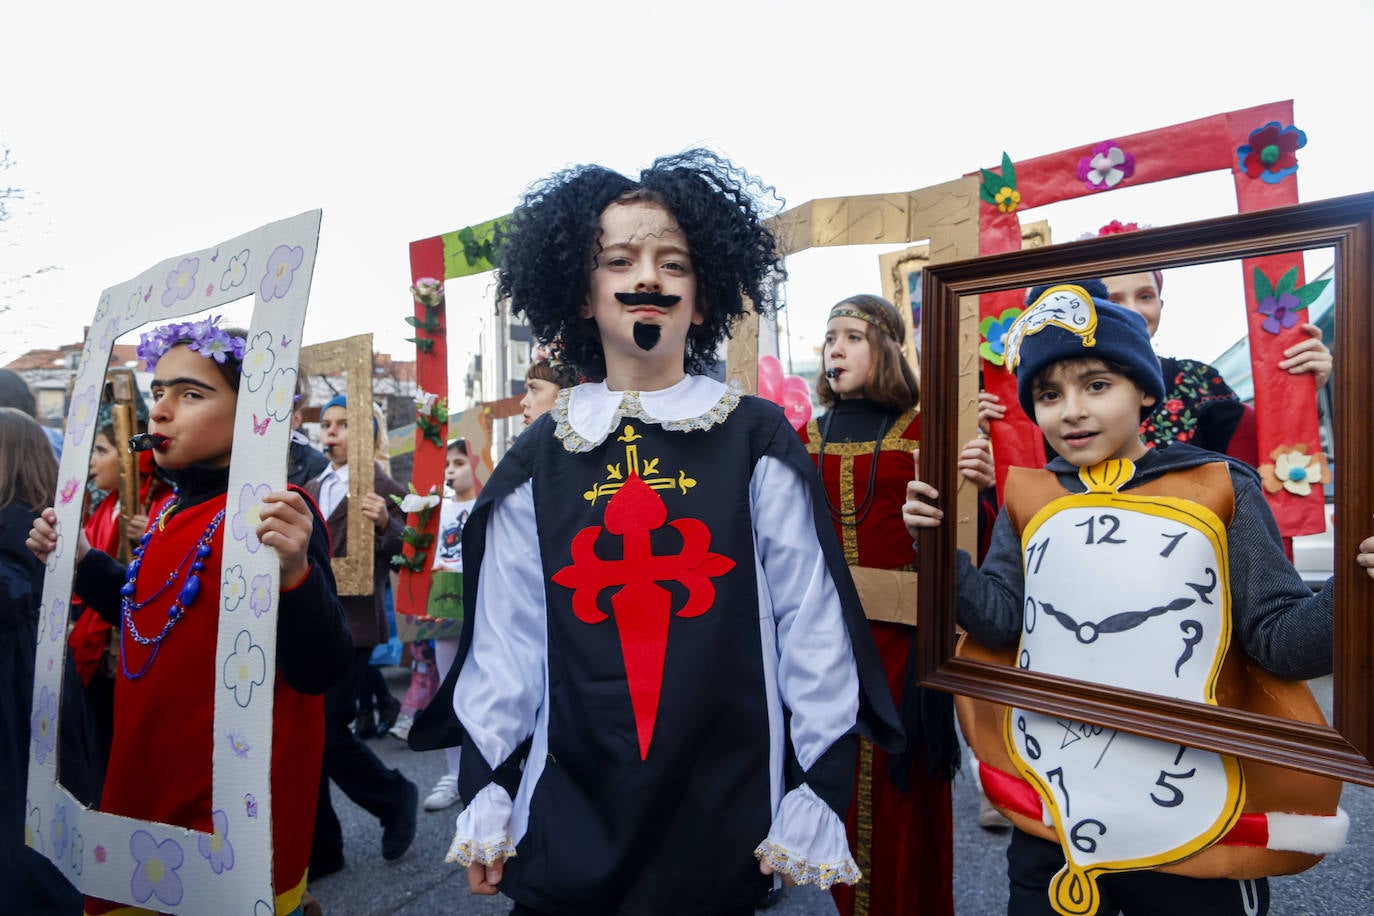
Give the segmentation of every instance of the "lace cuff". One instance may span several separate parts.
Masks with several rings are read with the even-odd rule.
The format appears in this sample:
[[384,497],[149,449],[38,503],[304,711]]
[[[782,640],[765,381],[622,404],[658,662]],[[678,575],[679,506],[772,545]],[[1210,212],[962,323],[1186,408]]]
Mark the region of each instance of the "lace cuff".
[[767,857],[777,873],[786,875],[798,884],[814,884],[826,890],[836,883],[856,884],[861,875],[851,856],[843,822],[807,785],[803,784],[785,795],[768,835],[754,852],[756,858]]
[[509,827],[513,806],[511,798],[501,786],[491,783],[481,790],[457,818],[455,835],[444,861],[468,866],[474,863],[493,865],[515,856],[516,851],[509,835]]

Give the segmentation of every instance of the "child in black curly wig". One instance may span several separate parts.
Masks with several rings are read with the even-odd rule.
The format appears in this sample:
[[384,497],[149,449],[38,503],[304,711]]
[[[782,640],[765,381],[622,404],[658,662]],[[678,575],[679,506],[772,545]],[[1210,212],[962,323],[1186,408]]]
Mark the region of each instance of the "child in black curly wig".
[[535,186],[515,214],[499,254],[500,287],[542,340],[557,340],[562,359],[599,380],[562,390],[552,410],[532,423],[494,470],[463,531],[465,629],[456,664],[436,699],[410,732],[417,750],[465,740],[458,785],[468,805],[459,817],[448,860],[465,865],[473,892],[510,895],[518,913],[746,913],[781,878],[824,886],[859,879],[842,822],[853,790],[858,733],[890,748],[901,743],[892,701],[809,459],[779,407],[700,374],[747,305],[771,313],[782,268],[773,237],[759,220],[763,186],[712,153],[693,151],[658,160],[635,181],[594,165],[565,171]]
[[695,281],[697,300],[686,304],[694,311],[683,367],[688,373],[701,374],[716,364],[716,350],[751,303],[758,313],[771,316],[778,307],[775,285],[786,276],[772,233],[761,225],[760,203],[772,197],[772,190],[712,152],[698,149],[658,159],[635,180],[599,166],[578,166],[556,174],[532,186],[498,240],[498,297],[509,297],[514,311],[525,316],[538,340],[558,341],[559,357],[592,379],[606,378],[607,368],[603,344],[587,305],[595,272],[617,254],[606,250],[602,218],[613,206],[664,212],[691,252],[687,269]]

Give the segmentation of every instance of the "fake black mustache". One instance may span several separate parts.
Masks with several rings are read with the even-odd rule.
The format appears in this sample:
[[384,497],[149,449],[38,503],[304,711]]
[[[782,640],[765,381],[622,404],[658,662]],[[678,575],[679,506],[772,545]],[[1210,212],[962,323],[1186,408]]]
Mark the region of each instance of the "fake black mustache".
[[615,299],[625,305],[632,306],[647,305],[662,308],[670,308],[681,301],[681,296],[652,292],[636,292],[634,293],[615,293]]

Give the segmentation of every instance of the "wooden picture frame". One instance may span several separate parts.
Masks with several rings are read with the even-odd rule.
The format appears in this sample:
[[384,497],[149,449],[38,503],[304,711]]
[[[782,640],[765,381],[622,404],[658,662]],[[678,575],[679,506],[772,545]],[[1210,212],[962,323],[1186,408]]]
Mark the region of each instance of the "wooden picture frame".
[[1072,278],[1105,276],[1318,248],[1334,248],[1335,314],[1339,337],[1336,353],[1335,458],[1342,475],[1336,497],[1334,713],[1332,727],[1322,727],[954,657],[956,573],[954,532],[946,525],[923,531],[918,542],[919,608],[917,678],[925,686],[1068,717],[1199,748],[1248,758],[1374,786],[1374,712],[1367,700],[1374,692],[1374,582],[1353,561],[1361,541],[1374,527],[1374,447],[1367,434],[1370,406],[1374,401],[1374,370],[1366,356],[1374,350],[1374,269],[1374,194],[1364,194],[970,260],[932,264],[925,267],[922,387],[926,394],[920,475],[942,492],[953,492],[959,447],[956,381],[969,358],[967,339],[961,349],[960,319],[978,295]]
[[[348,449],[349,478],[347,531],[350,550],[349,555],[332,557],[331,563],[339,596],[371,595],[373,591],[373,524],[362,512],[363,497],[374,492],[372,436],[350,434]],[[347,422],[350,431],[371,430],[373,423],[372,400],[373,336],[369,333],[302,347],[300,353],[299,370],[304,377],[346,372]],[[369,473],[355,473],[358,468],[367,468]]]

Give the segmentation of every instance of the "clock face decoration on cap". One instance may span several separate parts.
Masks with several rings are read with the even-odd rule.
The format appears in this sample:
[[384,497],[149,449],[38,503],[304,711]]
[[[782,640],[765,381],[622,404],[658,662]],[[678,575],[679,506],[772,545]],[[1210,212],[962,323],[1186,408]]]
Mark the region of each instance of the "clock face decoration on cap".
[[[1231,638],[1230,597],[1224,524],[1210,509],[1179,497],[1123,495],[1116,490],[1134,475],[1131,462],[1116,459],[1079,472],[1089,492],[1057,498],[1034,515],[1022,534],[1025,587],[1019,668],[1215,705],[1215,684]],[[1006,741],[1021,775],[1037,788],[1060,837],[1067,863],[1050,887],[1054,908],[1066,914],[1091,914],[1098,906],[1097,876],[1105,872],[1154,867],[1183,859],[1213,844],[1239,819],[1245,796],[1238,759],[1050,715],[1010,707],[1004,726]],[[1114,570],[1112,576],[1093,574],[1104,567]]]

